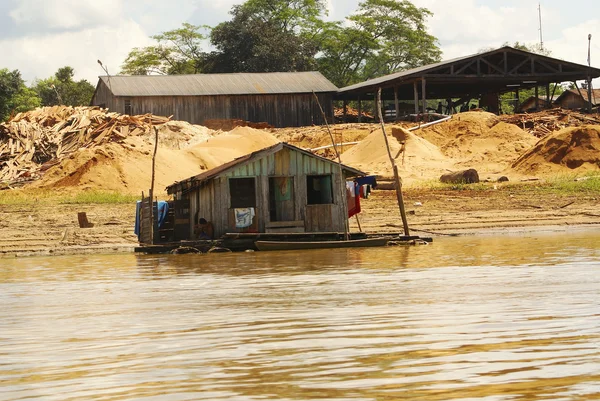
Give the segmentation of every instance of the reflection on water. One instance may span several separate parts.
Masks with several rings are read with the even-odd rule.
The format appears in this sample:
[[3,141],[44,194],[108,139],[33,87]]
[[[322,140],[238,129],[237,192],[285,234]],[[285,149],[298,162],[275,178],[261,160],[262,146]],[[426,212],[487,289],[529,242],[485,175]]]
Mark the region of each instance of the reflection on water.
[[262,399],[285,400],[319,399],[338,400],[583,400],[600,398],[600,233],[527,236],[523,237],[443,238],[429,246],[296,252],[158,256],[108,255],[0,260],[0,399],[81,400],[173,400]]

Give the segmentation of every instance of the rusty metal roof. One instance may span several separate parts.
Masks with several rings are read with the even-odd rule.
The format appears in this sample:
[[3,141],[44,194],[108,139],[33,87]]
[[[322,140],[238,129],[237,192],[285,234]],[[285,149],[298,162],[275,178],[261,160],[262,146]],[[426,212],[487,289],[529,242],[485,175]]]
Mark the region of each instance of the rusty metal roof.
[[104,76],[99,77],[115,96],[191,96],[214,95],[246,95],[269,94],[307,93],[337,92],[338,88],[323,76],[320,72],[314,71],[310,72],[289,72],[255,73],[205,74],[183,75],[174,75]]
[[376,92],[381,87],[393,99],[395,86],[401,99],[414,100],[414,83],[422,79],[426,80],[427,98],[440,99],[478,95],[482,93],[506,92],[508,86],[526,88],[547,83],[586,80],[589,74],[593,78],[600,77],[600,69],[570,62],[517,49],[506,46],[497,49],[457,58],[383,76],[345,87],[339,90],[338,97],[350,100]]
[[[168,193],[171,194],[175,192],[177,186],[185,186],[187,190],[197,187],[201,184],[214,178],[246,162],[272,154],[281,150],[285,147],[324,161],[331,163],[336,163],[336,162],[292,145],[282,142],[237,158],[224,164],[182,181],[176,182],[166,188]],[[359,170],[346,165],[342,164],[342,169],[354,176],[366,176],[365,172]]]
[[[561,94],[557,100],[558,101],[569,94],[571,94],[577,97],[582,97],[585,102],[589,102],[588,90],[580,87],[579,91],[576,89],[571,89],[566,91]],[[592,100],[593,104],[600,104],[600,89],[594,89],[590,92],[592,92]]]

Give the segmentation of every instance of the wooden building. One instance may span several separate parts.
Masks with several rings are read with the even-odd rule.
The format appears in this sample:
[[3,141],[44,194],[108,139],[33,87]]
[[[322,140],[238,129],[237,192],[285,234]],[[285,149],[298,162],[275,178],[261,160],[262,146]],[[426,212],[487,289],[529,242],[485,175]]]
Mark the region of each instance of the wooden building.
[[193,226],[201,217],[213,223],[215,239],[227,233],[302,233],[345,232],[348,220],[348,209],[346,193],[346,178],[364,176],[363,172],[344,165],[340,174],[340,167],[337,163],[288,144],[280,143],[236,159],[223,165],[167,187],[167,192],[174,196],[175,212],[175,240],[194,239]]
[[[555,103],[562,108],[574,110],[587,108],[589,104],[588,89],[571,89],[564,92],[556,99]],[[592,90],[592,104],[594,107],[600,104],[600,89]]]
[[538,110],[546,109],[550,108],[555,107],[555,102],[559,96],[555,94],[549,103],[548,101],[548,97],[544,95],[537,96],[537,102],[535,96],[530,96],[520,104],[516,112],[532,112]]
[[600,69],[586,66],[505,46],[500,48],[391,74],[341,88],[337,95],[337,99],[345,101],[358,101],[359,117],[362,109],[361,102],[366,101],[372,102],[380,88],[383,101],[394,102],[397,116],[400,116],[400,100],[412,100],[415,114],[427,114],[427,100],[440,100],[450,104],[451,109],[457,104],[466,104],[472,99],[479,99],[490,112],[499,113],[499,94],[507,92],[515,92],[515,98],[519,99],[519,90],[535,88],[535,97],[539,96],[539,88],[545,88],[546,92],[552,94],[549,88],[552,83],[583,81],[600,77]]
[[274,127],[283,127],[321,125],[325,122],[313,93],[317,95],[329,122],[333,122],[333,96],[339,89],[318,72],[199,74],[189,75],[154,76],[150,75],[138,76],[100,76],[91,104],[96,106],[105,107],[112,111],[132,115],[150,113],[202,125],[205,120],[236,119],[257,123],[265,122]]

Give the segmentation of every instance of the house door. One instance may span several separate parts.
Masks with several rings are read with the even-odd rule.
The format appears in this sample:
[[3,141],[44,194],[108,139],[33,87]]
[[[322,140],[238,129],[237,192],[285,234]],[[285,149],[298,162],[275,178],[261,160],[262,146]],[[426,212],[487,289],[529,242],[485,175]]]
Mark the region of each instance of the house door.
[[291,221],[295,220],[294,184],[293,177],[269,177],[269,200],[270,222]]

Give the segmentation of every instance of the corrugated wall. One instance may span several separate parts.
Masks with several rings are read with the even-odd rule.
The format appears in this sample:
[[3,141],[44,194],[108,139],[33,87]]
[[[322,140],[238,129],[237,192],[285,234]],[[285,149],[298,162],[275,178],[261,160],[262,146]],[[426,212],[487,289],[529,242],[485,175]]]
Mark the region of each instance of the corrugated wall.
[[[197,191],[190,193],[192,217],[199,211],[199,217],[203,217],[213,222],[216,237],[228,232],[236,231],[229,226],[230,200],[228,178],[256,177],[256,210],[258,221],[258,228],[260,232],[265,232],[265,225],[270,221],[269,210],[269,177],[293,177],[295,202],[295,220],[306,220],[307,187],[307,175],[321,175],[332,174],[334,189],[334,202],[331,215],[331,225],[326,231],[332,231],[343,232],[347,218],[347,207],[344,183],[341,181],[338,168],[335,164],[318,159],[290,149],[285,148],[280,151],[262,158],[251,161],[232,170],[227,173],[208,182]],[[307,224],[307,227],[314,227],[318,224]]]
[[[93,100],[94,105],[104,104],[112,111],[124,113],[124,100],[130,100],[132,109],[132,115],[150,113],[163,116],[172,116],[176,120],[182,120],[201,125],[208,119],[239,119],[252,122],[266,122],[275,127],[287,127],[321,125],[325,123],[317,103],[312,94],[251,95],[241,96],[197,96],[153,97],[122,97],[116,98],[109,94],[105,86],[102,82]],[[317,95],[329,122],[333,122],[333,95],[329,93],[321,93]]]

